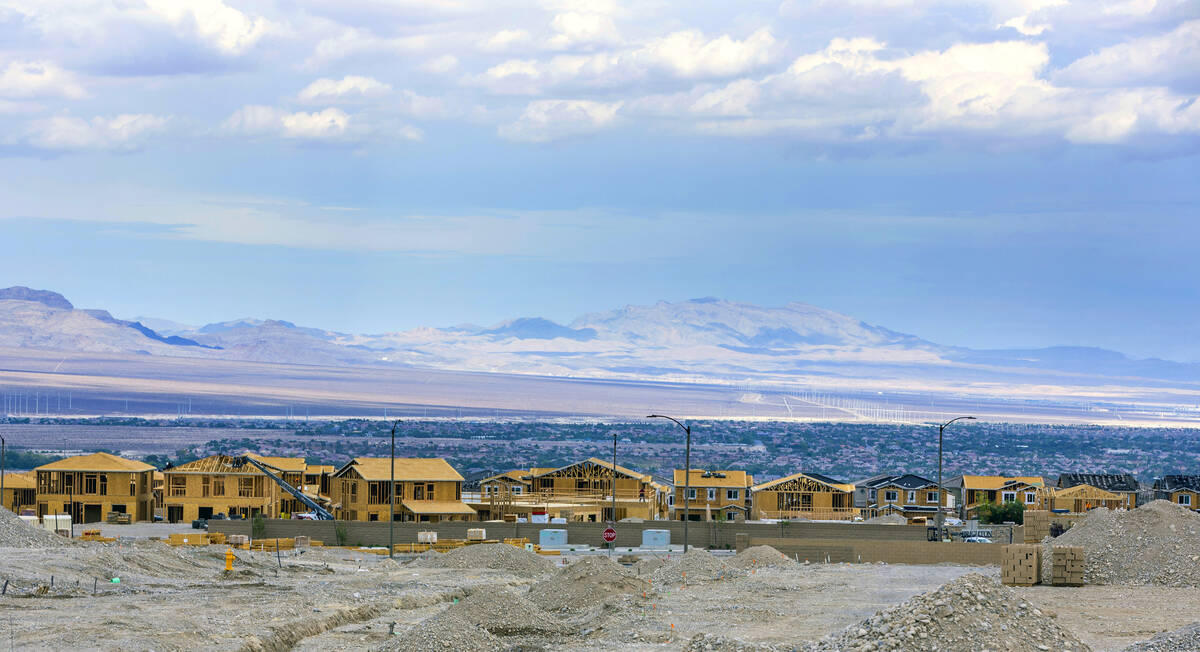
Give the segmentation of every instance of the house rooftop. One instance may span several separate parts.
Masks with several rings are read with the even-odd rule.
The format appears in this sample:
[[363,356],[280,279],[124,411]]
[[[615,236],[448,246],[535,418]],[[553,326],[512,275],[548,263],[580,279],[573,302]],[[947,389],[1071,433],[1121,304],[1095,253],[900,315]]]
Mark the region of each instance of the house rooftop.
[[[463,481],[463,477],[442,458],[395,458],[394,473],[396,481]],[[389,481],[392,476],[392,469],[388,458],[376,458],[360,457],[352,460],[341,467],[333,476],[341,477],[352,468],[364,479],[370,481]]]
[[[690,486],[697,487],[712,487],[745,488],[753,483],[753,478],[744,471],[708,471],[700,469],[691,469],[687,479]],[[675,469],[673,473],[673,482],[676,487],[683,487],[685,483],[685,474],[683,469]]]
[[146,463],[123,458],[107,453],[100,452],[91,454],[66,458],[37,467],[35,471],[70,471],[93,472],[138,472],[153,471],[154,467]]
[[1085,484],[1112,492],[1135,492],[1139,490],[1139,483],[1133,474],[1107,474],[1085,473],[1065,473],[1058,476],[1057,487],[1066,488],[1081,484]]

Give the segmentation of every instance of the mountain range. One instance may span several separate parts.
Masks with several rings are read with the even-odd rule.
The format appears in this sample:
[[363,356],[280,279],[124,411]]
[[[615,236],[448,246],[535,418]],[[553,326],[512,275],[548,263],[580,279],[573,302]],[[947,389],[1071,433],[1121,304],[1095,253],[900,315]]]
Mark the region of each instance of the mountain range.
[[1081,386],[1135,385],[1144,387],[1200,389],[1200,365],[1152,359],[1132,359],[1118,352],[1086,347],[1058,347],[1030,350],[982,350],[945,346],[807,304],[793,302],[780,307],[765,307],[712,298],[634,306],[584,315],[567,325],[536,317],[517,318],[491,326],[426,327],[381,334],[352,334],[299,326],[283,320],[244,319],[193,326],[157,318],[117,319],[106,311],[77,309],[59,293],[14,286],[0,291],[0,347],[26,348],[339,366],[393,366],[593,378],[732,383],[758,381],[848,384],[864,380],[898,382],[1049,384]]

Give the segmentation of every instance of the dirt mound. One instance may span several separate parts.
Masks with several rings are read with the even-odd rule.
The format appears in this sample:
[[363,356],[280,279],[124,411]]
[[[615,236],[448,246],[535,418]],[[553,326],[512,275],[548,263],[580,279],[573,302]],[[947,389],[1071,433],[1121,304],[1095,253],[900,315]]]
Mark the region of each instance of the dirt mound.
[[500,639],[468,620],[458,617],[448,609],[445,612],[402,630],[398,629],[393,637],[383,645],[376,649],[380,652],[444,652],[451,650],[458,652],[490,652],[502,650],[506,648]]
[[1043,577],[1049,576],[1051,546],[1082,546],[1085,550],[1085,582],[1095,584],[1123,584],[1181,586],[1200,586],[1200,515],[1167,501],[1157,500],[1130,511],[1112,511],[1102,508],[1091,511],[1084,520],[1059,537],[1047,540],[1043,556]]
[[795,565],[794,561],[771,546],[754,546],[746,549],[736,555],[728,564],[734,568],[747,569],[772,566]]
[[723,562],[704,549],[692,548],[684,555],[672,556],[666,564],[652,572],[650,576],[655,585],[671,585],[709,581],[731,577],[736,569]]
[[780,648],[776,646],[750,643],[713,634],[702,633],[693,637],[685,648],[685,652],[775,652],[782,649],[793,650],[793,647]]
[[506,571],[523,577],[533,577],[552,571],[555,564],[546,558],[511,545],[498,543],[469,545],[435,557],[421,557],[410,564],[414,567],[462,569],[489,569]]
[[1200,649],[1200,621],[1174,631],[1160,634],[1150,639],[1133,644],[1123,649],[1122,652],[1193,652]]
[[600,605],[613,596],[639,594],[649,589],[649,584],[643,579],[637,578],[632,570],[615,563],[605,556],[594,555],[584,557],[568,566],[561,569],[554,576],[531,586],[529,595],[534,604],[549,611],[580,611]]
[[490,587],[473,593],[447,609],[446,616],[472,623],[497,636],[554,635],[569,634],[572,630],[525,597],[507,589]]
[[16,515],[8,509],[0,508],[0,547],[25,548],[37,548],[60,547],[74,544],[68,539],[23,521]]
[[1035,652],[1039,650],[1086,652],[1088,647],[1058,626],[1052,617],[1026,602],[1014,591],[1001,585],[996,579],[977,574],[968,574],[952,581],[934,591],[917,596],[901,604],[882,611],[858,624],[801,648],[807,652],[825,652],[847,650],[901,650],[919,652],[938,650],[992,650],[1006,652]]
[[656,570],[662,567],[668,563],[668,556],[644,556],[630,567],[634,575],[640,577],[649,576]]

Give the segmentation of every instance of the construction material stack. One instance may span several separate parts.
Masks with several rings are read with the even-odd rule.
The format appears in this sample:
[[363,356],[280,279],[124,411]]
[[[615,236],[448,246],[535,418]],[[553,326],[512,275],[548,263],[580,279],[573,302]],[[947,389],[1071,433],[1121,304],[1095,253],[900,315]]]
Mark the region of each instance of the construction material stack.
[[1011,544],[1003,546],[1002,553],[1001,580],[1002,584],[1013,586],[1030,586],[1041,583],[1041,546],[1028,544]]
[[1085,557],[1084,548],[1079,546],[1054,546],[1052,550],[1052,570],[1051,585],[1056,586],[1082,586],[1084,582],[1084,575]]
[[1052,512],[1045,510],[1025,510],[1023,517],[1024,541],[1027,544],[1037,543],[1041,542],[1050,535],[1050,531]]

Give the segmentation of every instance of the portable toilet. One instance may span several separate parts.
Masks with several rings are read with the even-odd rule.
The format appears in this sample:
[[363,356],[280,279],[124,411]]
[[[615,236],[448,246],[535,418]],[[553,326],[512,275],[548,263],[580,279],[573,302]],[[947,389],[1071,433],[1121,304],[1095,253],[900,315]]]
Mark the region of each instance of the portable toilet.
[[642,531],[642,543],[640,547],[654,549],[665,549],[669,547],[670,541],[670,530],[661,530],[647,529]]
[[567,529],[543,529],[539,531],[539,545],[543,547],[566,547],[568,543]]

